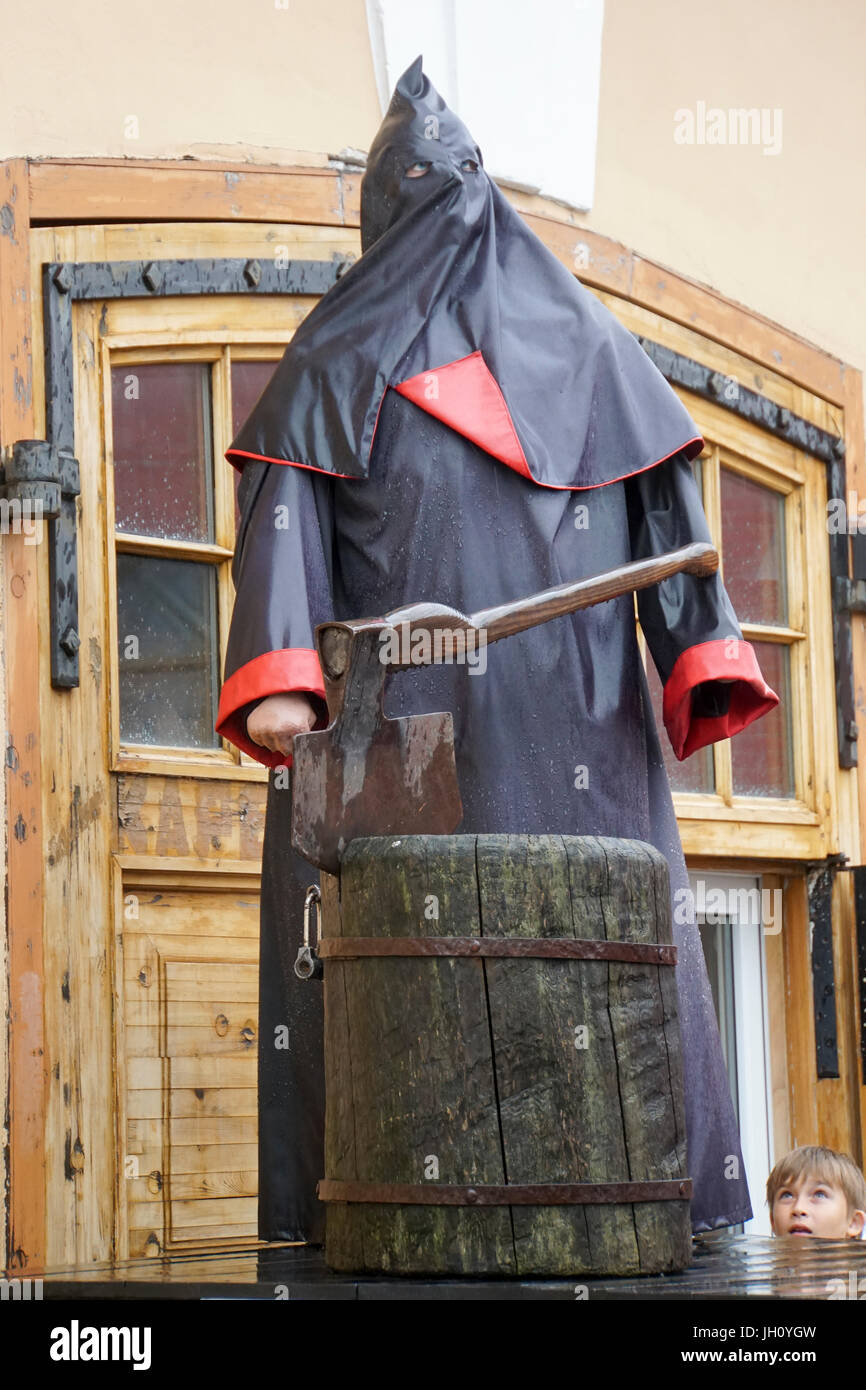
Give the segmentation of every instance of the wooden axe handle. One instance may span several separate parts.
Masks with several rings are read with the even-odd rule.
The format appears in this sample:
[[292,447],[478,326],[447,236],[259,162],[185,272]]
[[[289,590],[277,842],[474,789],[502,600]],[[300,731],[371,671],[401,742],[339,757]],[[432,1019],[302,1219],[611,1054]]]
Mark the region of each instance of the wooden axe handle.
[[713,546],[705,543],[695,543],[660,556],[628,564],[588,579],[567,583],[520,600],[481,610],[468,619],[472,627],[485,632],[487,643],[506,637],[555,618],[657,583],[679,572],[685,572],[704,577],[715,573],[719,565],[718,553]]
[[[694,543],[662,555],[630,563],[592,577],[567,583],[509,603],[481,610],[468,616],[444,605],[433,603],[419,603],[390,612],[383,621],[392,629],[408,623],[410,631],[425,630],[431,632],[464,629],[484,632],[487,644],[561,616],[657,583],[679,572],[686,572],[702,577],[716,573],[720,558],[714,547],[707,543]],[[367,625],[363,619],[357,626]]]

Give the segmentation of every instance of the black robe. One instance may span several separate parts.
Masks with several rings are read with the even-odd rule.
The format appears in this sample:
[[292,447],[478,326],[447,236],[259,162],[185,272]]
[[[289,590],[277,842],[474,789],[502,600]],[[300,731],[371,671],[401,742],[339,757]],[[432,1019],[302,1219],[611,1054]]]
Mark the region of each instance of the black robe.
[[[703,440],[678,398],[627,331],[538,241],[471,157],[481,152],[420,71],[420,58],[401,79],[369,158],[362,193],[362,257],[307,317],[226,457],[242,470],[240,523],[233,572],[237,592],[216,729],[270,769],[262,881],[259,1096],[260,1236],[321,1242],[325,1210],[314,1195],[323,1167],[322,991],[294,976],[305,889],[318,875],[290,846],[291,778],[275,771],[292,760],[251,743],[244,720],[256,702],[279,691],[307,691],[328,722],[313,630],[325,620],[380,616],[400,606],[430,599],[468,613],[710,537],[690,465]],[[689,883],[637,641],[632,595],[626,595],[491,645],[483,675],[470,664],[414,668],[388,680],[387,715],[452,710],[463,816],[458,832],[591,834],[648,840],[667,857],[676,904]],[[679,575],[637,596],[642,627],[663,683],[666,731],[679,758],[736,732],[776,705],[720,580]],[[697,1231],[746,1221],[752,1214],[745,1176],[728,1176],[741,1151],[700,939],[692,913],[672,911],[683,1048],[689,1175],[693,1178],[692,1226]],[[424,157],[424,177],[404,177],[405,166]],[[289,1028],[289,1050],[274,1047],[275,1029]]]
[[[681,454],[625,480],[577,494],[537,489],[393,391],[385,397],[370,477],[362,484],[279,464],[252,463],[243,471],[241,524],[234,567],[237,594],[219,724],[221,732],[274,769],[292,761],[252,743],[241,726],[253,701],[276,690],[303,689],[322,697],[321,679],[310,678],[316,623],[379,613],[427,597],[468,612],[710,537],[690,465]],[[630,837],[653,843],[669,860],[672,893],[689,888],[681,845],[637,641],[632,599],[629,594],[489,646],[485,674],[457,665],[417,668],[391,678],[385,691],[387,715],[452,709],[463,818],[458,832],[566,833]],[[260,1237],[322,1240],[324,1208],[314,1196],[323,1168],[322,988],[294,976],[305,888],[318,874],[290,848],[291,778],[272,771],[268,793],[263,870],[260,1021]],[[638,595],[641,625],[664,686],[668,727],[678,751],[728,736],[777,704],[740,629],[722,582],[680,575]],[[692,1227],[700,1231],[748,1220],[752,1213],[745,1178],[729,1179],[730,1155],[743,1161],[698,929],[680,910],[673,916],[683,1050],[689,1173],[693,1180]],[[714,714],[712,685],[696,711],[692,690],[715,677],[734,678],[727,713]],[[275,1028],[289,1024],[289,1050],[274,1048]],[[588,526],[576,526],[575,498],[588,509]],[[275,508],[287,507],[288,529],[274,527]],[[588,786],[575,788],[579,765],[588,768]]]

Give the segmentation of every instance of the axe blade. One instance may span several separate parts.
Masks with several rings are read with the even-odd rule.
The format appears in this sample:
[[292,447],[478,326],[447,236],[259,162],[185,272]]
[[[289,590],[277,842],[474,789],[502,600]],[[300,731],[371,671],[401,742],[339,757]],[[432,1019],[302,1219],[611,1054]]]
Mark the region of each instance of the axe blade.
[[313,864],[333,875],[338,875],[342,853],[353,837],[396,834],[445,834],[453,832],[464,815],[457,776],[451,712],[444,712],[383,719],[368,741],[353,738],[351,724],[295,735],[293,742],[293,777],[292,844],[296,850]]

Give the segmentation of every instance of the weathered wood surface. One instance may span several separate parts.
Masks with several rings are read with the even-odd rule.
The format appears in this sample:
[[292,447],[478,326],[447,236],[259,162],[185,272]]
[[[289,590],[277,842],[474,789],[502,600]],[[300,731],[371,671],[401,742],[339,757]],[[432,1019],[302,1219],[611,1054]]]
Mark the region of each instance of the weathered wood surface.
[[[730,1300],[750,1301],[749,1318],[766,1315],[770,1303],[774,1320],[778,1320],[779,1304],[810,1300],[811,1306],[800,1322],[814,1321],[816,1303],[855,1299],[866,1284],[866,1241],[739,1236],[718,1232],[694,1237],[691,1262],[683,1272],[635,1277],[589,1277],[516,1280],[499,1278],[407,1278],[372,1274],[361,1278],[328,1270],[322,1249],[301,1244],[256,1248],[255,1241],[233,1251],[177,1251],[160,1259],[141,1258],[46,1269],[46,1299],[117,1298],[153,1298],[155,1284],[161,1297],[198,1301],[204,1295],[236,1298],[246,1296],[272,1300],[327,1299],[377,1301],[433,1300],[451,1302],[555,1300],[582,1304],[584,1312],[596,1317],[602,1301],[630,1302],[630,1310],[624,1310],[634,1341],[636,1303],[645,1303],[643,1318],[656,1320],[647,1330],[657,1342],[660,1330],[668,1333],[672,1302],[684,1303],[683,1316],[697,1321],[706,1316],[696,1305],[722,1301],[730,1312]],[[821,1348],[822,1359],[828,1344],[840,1340],[831,1336]],[[605,1327],[596,1320],[591,1329],[596,1334]]]
[[[494,1092],[491,1043],[482,962],[445,960],[328,961],[325,968],[326,1056],[326,1176],[339,1179],[360,1178],[373,1181],[420,1182],[428,1171],[436,1180],[461,1183],[505,1181]],[[475,836],[356,839],[344,858],[341,876],[341,936],[481,934],[475,867]],[[408,1272],[431,1267],[445,1270],[458,1249],[463,1273],[482,1273],[493,1264],[505,1273],[516,1273],[509,1209],[406,1208],[375,1205],[365,1208],[333,1205],[327,1213],[327,1258],[340,1268],[374,1268]]]
[[193,856],[202,859],[257,861],[261,856],[267,786],[261,783],[198,780],[168,776],[121,774],[116,779],[117,811],[117,846],[119,851],[160,857]]
[[258,905],[254,895],[234,888],[229,874],[224,884],[186,890],[148,886],[146,877],[125,900],[121,1007],[124,1015],[123,1127],[126,1137],[121,1157],[129,1255],[156,1255],[186,1241],[213,1242],[256,1237],[258,988]]
[[[479,1184],[658,1180],[687,1176],[676,984],[672,967],[603,961],[445,958],[328,960],[325,966],[326,1174],[329,1179],[408,1183]],[[326,893],[325,935],[359,936],[562,936],[670,943],[671,923],[667,862],[650,846],[622,840],[552,836],[460,835],[355,839],[344,854],[339,890]],[[689,1203],[660,1201],[619,1205],[464,1207],[328,1203],[326,1257],[333,1269],[419,1273],[510,1274],[644,1273],[685,1267],[690,1253]]]

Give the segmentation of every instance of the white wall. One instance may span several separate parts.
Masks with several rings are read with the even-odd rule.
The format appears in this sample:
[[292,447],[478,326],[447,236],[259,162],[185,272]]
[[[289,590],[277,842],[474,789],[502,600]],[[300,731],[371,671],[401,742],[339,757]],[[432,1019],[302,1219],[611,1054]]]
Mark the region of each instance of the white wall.
[[523,184],[582,209],[591,208],[593,197],[604,0],[458,0],[368,0],[368,13],[382,113],[398,77],[421,52],[426,75],[453,110],[457,111],[481,149],[487,171],[494,176]]

